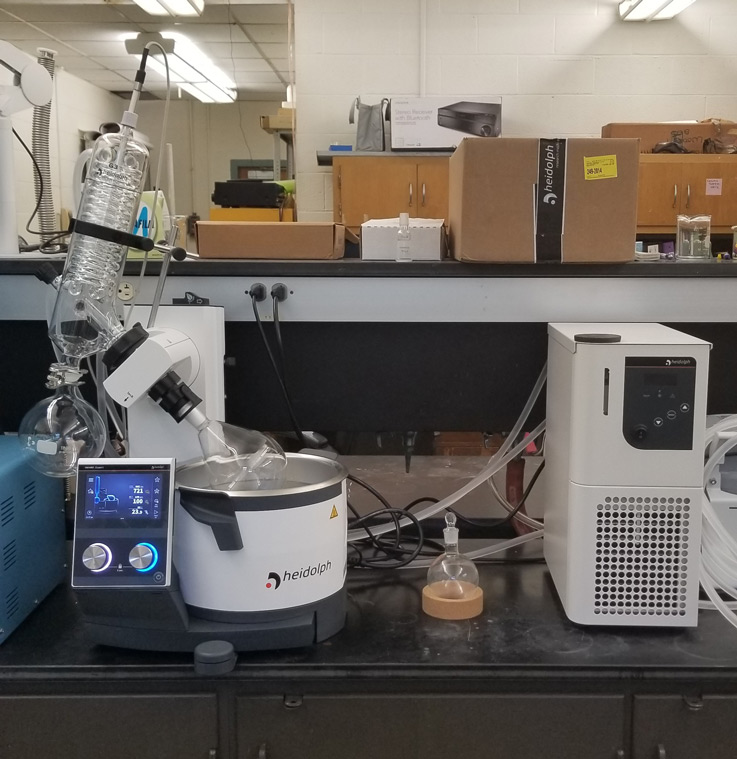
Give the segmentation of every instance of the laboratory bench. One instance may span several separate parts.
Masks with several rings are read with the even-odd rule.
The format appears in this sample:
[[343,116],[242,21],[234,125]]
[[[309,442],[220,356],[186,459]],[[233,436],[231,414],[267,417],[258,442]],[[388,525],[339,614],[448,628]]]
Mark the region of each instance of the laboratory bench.
[[240,653],[234,672],[217,677],[197,676],[190,655],[130,651],[97,646],[88,642],[70,589],[59,586],[0,648],[0,756],[7,759],[79,757],[93,752],[108,757],[228,759],[415,759],[548,757],[552,759],[720,759],[734,754],[737,743],[737,632],[715,612],[702,611],[696,629],[631,629],[579,627],[566,620],[536,542],[479,567],[485,607],[480,617],[464,621],[443,621],[425,616],[420,605],[426,570],[348,570],[346,627],[334,637],[312,647],[281,651]]

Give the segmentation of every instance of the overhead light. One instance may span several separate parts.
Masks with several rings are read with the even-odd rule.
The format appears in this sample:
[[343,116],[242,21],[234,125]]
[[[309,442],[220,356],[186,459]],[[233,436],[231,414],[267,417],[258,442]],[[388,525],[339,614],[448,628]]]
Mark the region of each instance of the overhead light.
[[135,3],[145,11],[151,15],[176,16],[198,16],[202,13],[204,6],[204,0],[134,0]]
[[124,39],[127,52],[140,57],[145,46],[152,42],[158,43],[149,47],[147,67],[166,77],[166,68],[163,55],[159,45],[163,47],[167,55],[170,82],[205,103],[229,103],[235,101],[237,94],[236,83],[218,67],[188,38],[178,33],[165,32],[161,34],[155,33],[143,33],[136,35],[125,35]]
[[620,18],[629,21],[646,21],[670,19],[692,4],[696,0],[622,0],[618,7]]

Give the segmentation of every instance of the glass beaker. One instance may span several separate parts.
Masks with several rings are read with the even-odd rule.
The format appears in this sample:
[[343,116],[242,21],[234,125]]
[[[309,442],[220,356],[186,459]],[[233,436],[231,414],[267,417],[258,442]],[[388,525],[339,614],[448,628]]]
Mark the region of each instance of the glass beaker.
[[690,260],[699,261],[711,258],[710,223],[711,219],[710,215],[689,216],[677,215],[676,260]]

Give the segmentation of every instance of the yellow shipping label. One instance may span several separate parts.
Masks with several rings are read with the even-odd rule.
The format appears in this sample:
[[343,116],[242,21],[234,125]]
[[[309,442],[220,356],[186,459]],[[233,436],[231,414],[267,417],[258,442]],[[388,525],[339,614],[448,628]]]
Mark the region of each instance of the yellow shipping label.
[[589,180],[604,179],[617,177],[617,155],[606,155],[602,156],[584,157],[584,179]]

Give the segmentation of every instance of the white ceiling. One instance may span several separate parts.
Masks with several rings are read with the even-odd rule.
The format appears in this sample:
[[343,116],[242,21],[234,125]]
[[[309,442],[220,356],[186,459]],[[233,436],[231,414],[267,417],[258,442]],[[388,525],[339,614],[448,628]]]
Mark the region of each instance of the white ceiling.
[[[258,3],[241,0],[207,0],[203,14],[197,18],[177,19],[149,15],[130,0],[19,0],[11,2],[0,0],[0,37],[35,57],[38,46],[57,50],[56,65],[76,76],[112,92],[129,93],[139,58],[127,53],[121,37],[126,33],[176,31],[187,36],[236,82],[239,100],[284,100],[289,80],[288,6],[285,0],[262,0]],[[165,79],[152,71],[147,74],[145,86],[149,93],[162,98],[165,94]]]

